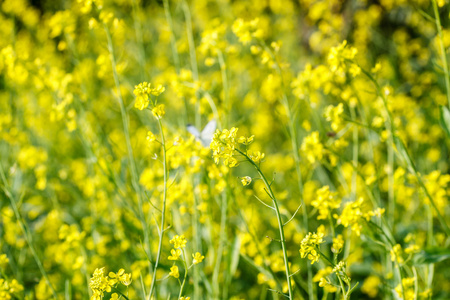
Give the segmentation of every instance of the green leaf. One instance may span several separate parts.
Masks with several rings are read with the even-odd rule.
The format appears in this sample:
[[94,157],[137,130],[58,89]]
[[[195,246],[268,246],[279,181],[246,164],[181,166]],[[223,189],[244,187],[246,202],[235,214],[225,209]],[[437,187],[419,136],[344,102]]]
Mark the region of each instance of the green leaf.
[[448,249],[436,248],[434,248],[430,249],[424,250],[414,256],[414,265],[428,264],[437,263],[445,260],[450,258],[450,250]]
[[396,149],[400,156],[405,160],[409,167],[414,168],[414,165],[408,152],[405,145],[404,144],[400,138],[396,136],[394,136],[394,141]]
[[444,106],[440,106],[441,124],[441,125],[446,133],[450,138],[450,111],[448,107]]
[[239,262],[240,255],[240,251],[241,241],[238,235],[237,235],[233,244],[232,257],[230,267],[230,275],[233,276],[235,275]]

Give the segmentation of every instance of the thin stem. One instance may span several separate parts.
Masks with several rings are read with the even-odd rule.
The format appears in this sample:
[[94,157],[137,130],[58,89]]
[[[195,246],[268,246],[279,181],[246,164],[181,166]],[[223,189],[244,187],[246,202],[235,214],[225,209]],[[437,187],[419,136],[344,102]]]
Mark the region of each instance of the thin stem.
[[161,255],[162,249],[162,243],[165,231],[164,228],[165,222],[166,206],[167,190],[168,172],[166,152],[166,147],[165,138],[163,130],[162,123],[160,118],[158,118],[158,123],[161,137],[161,141],[163,153],[163,158],[164,180],[163,203],[161,218],[160,230],[157,255],[153,272],[153,276],[149,294],[147,299],[151,299],[154,290],[156,279],[157,270],[159,263]]
[[[422,179],[420,174],[417,170],[415,165],[412,159],[405,146],[402,144],[406,156],[408,166],[414,174],[427,197],[428,198],[436,213],[439,221],[448,238],[450,235],[450,229],[446,223],[432,197],[425,185]],[[395,129],[391,113],[388,108],[386,99],[377,81],[373,77],[370,73],[361,68],[361,70],[374,84],[379,95],[383,101],[388,117],[390,125],[392,138],[396,138],[401,144],[401,140],[395,135]]]
[[[302,209],[302,213],[303,225],[306,232],[309,232],[308,225],[308,214],[306,206],[304,202],[303,195],[303,182],[301,170],[300,165],[301,165],[296,131],[295,128],[295,122],[288,99],[286,92],[286,86],[284,82],[283,74],[281,66],[277,58],[270,47],[262,40],[259,40],[260,43],[267,52],[271,57],[275,63],[276,68],[277,72],[281,79],[282,89],[282,93],[281,102],[286,112],[288,121],[288,126],[289,132],[293,153],[295,165],[297,176],[297,182],[301,203]],[[308,294],[310,300],[314,300],[315,296],[313,292],[312,271],[312,266],[309,264],[307,264],[308,286]]]
[[8,184],[2,164],[0,162],[0,173],[3,185],[4,192],[9,199],[16,218],[19,224],[19,226],[25,238],[30,249],[34,259],[40,271],[51,291],[54,299],[58,299],[56,291],[53,286],[43,265],[38,255],[34,245],[33,239],[28,226],[25,220],[21,216],[15,200],[12,194],[8,188],[9,184]]
[[143,227],[144,239],[146,245],[148,249],[148,254],[151,258],[151,249],[149,240],[149,236],[147,226],[144,215],[143,206],[143,202],[141,194],[141,190],[138,181],[138,175],[136,165],[134,160],[133,151],[131,144],[128,115],[125,107],[121,91],[119,79],[117,71],[114,50],[113,44],[111,36],[109,29],[105,23],[104,28],[106,34],[109,53],[110,53],[110,57],[114,80],[117,92],[117,98],[120,108],[121,115],[123,127],[126,143],[128,159],[131,173],[132,185],[136,193],[137,200],[138,200],[141,225]]
[[181,298],[184,288],[187,276],[188,270],[187,264],[186,260],[187,260],[185,251],[182,249],[183,254],[184,258],[183,263],[185,268],[185,272],[183,280],[181,286],[178,298],[179,299]]
[[[190,11],[188,3],[184,0],[183,1],[182,5],[185,17],[186,23],[186,29],[188,40],[190,58],[193,77],[195,84],[197,83],[199,79],[196,52],[192,26],[192,20]],[[195,115],[195,124],[197,128],[201,128],[200,102],[196,100]]]
[[216,258],[212,281],[213,281],[213,297],[218,299],[219,291],[219,276],[221,263],[224,250],[225,241],[227,240],[226,229],[227,223],[228,199],[227,195],[227,191],[222,192],[221,216],[219,245]]
[[448,67],[447,58],[444,45],[442,29],[438,8],[436,1],[437,0],[433,0],[432,2],[434,14],[435,15],[436,27],[438,32],[439,38],[440,53],[444,71],[447,96],[447,102],[450,109],[450,84],[449,71]]
[[286,246],[285,243],[285,238],[282,220],[278,205],[278,202],[272,190],[271,186],[267,180],[265,176],[258,165],[243,152],[237,148],[236,151],[245,157],[255,168],[261,177],[272,200],[275,210],[277,218],[280,235],[280,241],[282,248],[284,258],[285,270],[287,280],[289,297],[291,300],[293,295],[292,288],[290,278],[289,266]]
[[224,103],[225,103],[228,120],[225,120],[226,126],[230,123],[231,109],[232,108],[229,96],[229,87],[228,82],[226,65],[222,51],[218,50],[217,49],[217,54],[220,67],[223,86],[224,96]]
[[180,70],[180,61],[178,53],[176,46],[176,41],[174,33],[173,25],[173,21],[170,12],[169,1],[167,0],[163,0],[165,14],[169,27],[169,29],[171,33],[171,39],[170,39],[174,63],[176,70],[177,74]]

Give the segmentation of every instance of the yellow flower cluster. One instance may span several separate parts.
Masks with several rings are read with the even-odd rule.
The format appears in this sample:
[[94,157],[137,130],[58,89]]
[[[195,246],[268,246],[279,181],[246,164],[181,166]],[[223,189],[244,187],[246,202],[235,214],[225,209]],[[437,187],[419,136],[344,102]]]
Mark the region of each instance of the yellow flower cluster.
[[329,191],[329,186],[325,186],[316,191],[316,197],[311,203],[312,206],[318,209],[319,213],[318,220],[327,219],[331,214],[331,210],[336,209],[340,207],[341,200],[337,197],[337,193]]
[[232,28],[233,31],[239,39],[239,41],[243,43],[243,44],[247,44],[251,42],[253,38],[257,38],[258,39],[262,37],[263,35],[263,30],[258,26],[259,24],[259,19],[257,18],[250,21],[243,21],[245,20],[239,18],[233,23]]
[[[339,73],[347,71],[347,63],[352,61],[355,57],[358,51],[355,47],[347,47],[347,41],[343,41],[341,44],[336,47],[332,47],[328,55],[328,63],[332,72],[337,72]],[[355,63],[351,63],[350,68],[348,69],[353,76],[358,75],[361,71],[359,67]]]
[[101,300],[103,297],[105,292],[112,292],[112,287],[116,288],[119,282],[126,286],[131,285],[131,274],[125,273],[125,269],[120,269],[117,273],[109,272],[108,276],[104,275],[105,269],[104,267],[99,269],[98,268],[94,271],[93,275],[90,280],[89,285],[93,293],[90,300]]
[[313,282],[319,282],[319,286],[324,288],[324,292],[325,291],[329,293],[333,293],[337,291],[338,290],[330,281],[327,277],[333,273],[333,271],[332,267],[327,267],[322,269],[321,269],[317,272],[313,278]]
[[416,297],[414,287],[414,281],[415,281],[414,277],[409,277],[407,278],[403,278],[402,280],[402,284],[397,285],[395,289],[400,299],[408,300],[412,300],[416,299]]
[[182,248],[186,247],[187,240],[186,239],[184,235],[178,236],[180,235],[175,235],[170,241],[171,244],[173,244],[174,248]]
[[[136,97],[135,104],[135,108],[140,109],[138,110],[143,110],[147,108],[151,99],[150,100],[150,95],[158,96],[164,92],[166,88],[161,85],[156,86],[155,88],[151,88],[151,83],[146,82],[142,82],[135,86],[135,88],[133,92]],[[160,115],[163,116],[164,114]]]
[[324,233],[320,232],[316,233],[311,233],[311,232],[307,234],[307,235],[301,242],[300,246],[300,250],[299,250],[302,258],[303,258],[307,257],[310,261],[311,259],[311,264],[314,264],[314,262],[318,262],[320,257],[319,250],[320,244],[324,243],[325,242],[324,237]]
[[376,216],[380,217],[385,211],[385,209],[379,208],[372,210],[368,210],[365,203],[364,199],[361,197],[355,201],[346,203],[346,204],[342,212],[339,216],[335,214],[334,217],[337,218],[337,223],[341,224],[345,227],[351,227],[352,231],[358,236],[360,236],[363,226],[364,220],[369,221],[371,217]]
[[221,130],[223,131],[218,130],[214,133],[212,141],[210,145],[210,149],[213,150],[213,155],[214,161],[217,165],[221,159],[223,159],[224,165],[231,167],[235,167],[239,164],[237,160],[234,156],[237,145],[236,135],[238,130],[239,129],[234,127],[229,130],[227,129]]
[[316,131],[314,132],[304,138],[301,147],[300,152],[301,150],[300,154],[304,155],[311,164],[313,164],[317,161],[320,161],[323,157],[323,153],[324,147],[319,138],[319,132]]
[[343,111],[344,113],[343,103],[339,103],[336,107],[331,105],[325,108],[325,112],[324,115],[327,121],[331,122],[331,126],[332,130],[336,132],[340,131],[343,127],[344,123],[344,121],[342,117]]
[[19,297],[19,293],[23,291],[24,287],[15,279],[9,280],[7,280],[0,278],[0,299],[6,299],[4,300],[20,298]]

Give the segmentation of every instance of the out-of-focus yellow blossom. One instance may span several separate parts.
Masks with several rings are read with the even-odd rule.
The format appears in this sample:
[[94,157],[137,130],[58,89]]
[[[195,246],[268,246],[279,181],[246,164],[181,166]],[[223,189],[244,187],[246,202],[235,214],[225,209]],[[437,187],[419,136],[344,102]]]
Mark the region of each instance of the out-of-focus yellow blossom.
[[369,221],[372,216],[381,216],[385,210],[378,208],[372,211],[367,208],[364,200],[362,197],[357,200],[352,202],[348,202],[345,206],[340,216],[334,215],[337,220],[338,224],[342,224],[345,227],[351,227],[352,231],[354,231],[357,236],[360,236],[362,227],[363,229],[364,219]]
[[182,253],[182,250],[180,249],[171,249],[171,255],[167,258],[170,260],[178,260],[180,257]]
[[300,153],[306,157],[311,164],[313,164],[317,161],[320,161],[323,157],[323,152],[324,148],[319,138],[319,132],[315,131],[316,132],[313,132],[309,135],[305,137],[303,141],[301,146]]
[[154,142],[155,140],[156,142],[156,136],[150,131],[147,132],[146,140],[150,143]]
[[263,35],[263,30],[258,26],[259,24],[259,19],[257,18],[250,21],[243,21],[245,20],[239,18],[233,23],[232,28],[233,31],[239,39],[239,41],[243,43],[243,44],[247,44],[251,42],[253,38],[261,38]]
[[336,106],[329,105],[331,106],[326,107],[324,115],[327,121],[331,122],[331,128],[336,132],[340,131],[343,127],[344,123],[344,121],[341,115],[344,113],[343,103],[341,103]]
[[136,97],[135,104],[135,108],[142,110],[148,107],[149,103],[149,96],[151,92],[151,83],[146,82],[142,82],[135,86],[135,88],[133,92]]
[[202,256],[200,252],[196,252],[195,254],[192,254],[193,258],[193,264],[198,264],[202,262],[205,257],[203,255]]
[[261,151],[255,151],[257,152],[253,152],[253,154],[249,155],[250,159],[256,163],[259,163],[264,159],[265,155],[266,154],[259,152]]
[[313,278],[313,282],[319,282],[319,286],[324,288],[324,290],[330,293],[334,293],[338,290],[335,286],[331,284],[327,278],[333,271],[332,272],[332,267],[325,267],[327,268],[320,269]]
[[334,253],[340,253],[343,248],[344,244],[344,240],[342,235],[340,234],[335,238],[333,238],[332,251]]
[[173,244],[174,248],[184,248],[186,245],[187,241],[184,235],[178,236],[180,235],[175,235],[170,241],[171,244]]
[[[347,47],[347,41],[343,41],[341,44],[336,47],[332,47],[328,55],[328,63],[332,72],[343,72],[347,69],[346,66],[349,61],[353,60],[358,52],[356,48],[352,47]],[[355,65],[353,64],[350,66],[352,67]]]
[[414,285],[414,281],[415,281],[414,277],[411,277],[407,278],[403,278],[402,280],[402,284],[397,285],[395,289],[395,290],[400,298],[406,300],[412,300],[416,299],[415,294]]
[[242,177],[241,180],[242,185],[245,186],[249,185],[252,181],[252,178],[249,176],[244,176],[246,177]]
[[246,145],[250,145],[253,141],[254,137],[254,135],[253,135],[249,137],[242,136],[238,139],[238,143]]
[[4,268],[8,265],[9,261],[9,260],[6,254],[1,254],[0,257],[0,268],[2,269],[6,269]]
[[131,273],[125,273],[125,271],[122,267],[117,273],[111,272],[108,275],[110,279],[109,278],[109,283],[110,285],[114,285],[118,283],[120,281],[123,285],[127,286],[131,284]]
[[406,249],[405,247],[405,253],[408,254],[412,254],[420,252],[420,250],[421,250],[419,246],[415,244],[413,244],[409,245]]
[[396,244],[390,251],[391,261],[396,262],[397,262],[400,264],[404,262],[404,260],[402,255],[403,251],[401,246],[400,244]]
[[374,298],[378,295],[380,286],[381,285],[381,281],[379,277],[375,275],[371,275],[364,280],[364,282],[361,287],[361,291],[365,294],[367,294],[370,298]]
[[334,209],[339,208],[341,200],[337,197],[337,193],[329,191],[329,186],[325,186],[316,191],[316,198],[311,203],[312,206],[318,209],[319,213],[318,220],[327,219],[330,214],[330,211]]
[[174,266],[170,268],[170,270],[169,275],[175,278],[179,278],[179,270],[177,266]]
[[164,91],[165,93],[165,87],[160,84],[158,85],[154,88],[151,89],[151,94],[155,96],[160,96]]
[[165,106],[164,104],[160,104],[156,106],[152,109],[152,114],[153,114],[155,118],[160,119],[165,115]]

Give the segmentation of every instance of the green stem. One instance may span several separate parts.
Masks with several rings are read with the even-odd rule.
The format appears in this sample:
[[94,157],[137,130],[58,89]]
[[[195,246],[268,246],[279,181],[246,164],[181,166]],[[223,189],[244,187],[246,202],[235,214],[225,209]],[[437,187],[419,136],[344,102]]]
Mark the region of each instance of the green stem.
[[254,167],[260,175],[271,198],[274,206],[277,218],[280,235],[280,242],[281,242],[284,259],[286,277],[287,279],[289,299],[293,299],[292,297],[293,293],[290,279],[290,275],[287,251],[285,243],[285,238],[282,220],[278,205],[278,202],[272,190],[271,186],[267,180],[265,176],[258,165],[243,152],[238,149],[234,149],[239,153],[247,159]]
[[[281,102],[286,112],[288,121],[288,126],[289,132],[293,153],[295,165],[297,176],[297,183],[301,202],[302,216],[303,225],[306,232],[310,231],[309,230],[308,219],[308,214],[306,206],[304,202],[303,195],[303,182],[301,170],[300,165],[301,165],[296,131],[295,128],[295,122],[287,96],[286,91],[286,85],[285,85],[281,66],[277,58],[271,49],[263,40],[259,40],[259,42],[262,46],[269,54],[275,63],[276,68],[277,72],[281,79],[282,89],[282,93]],[[312,266],[309,264],[307,264],[308,286],[308,295],[310,300],[314,300],[315,296],[313,291],[312,272]]]
[[[436,212],[439,221],[444,230],[447,235],[447,237],[450,236],[450,229],[439,211],[436,204],[435,204],[434,200],[430,194],[423,181],[420,174],[417,170],[413,161],[409,153],[404,145],[402,144],[406,155],[407,161],[408,166],[414,174],[423,190],[430,202]],[[395,129],[392,116],[388,108],[386,99],[380,88],[377,81],[373,77],[370,73],[361,68],[361,71],[372,81],[376,88],[378,94],[381,98],[386,109],[389,120],[390,125],[392,129],[392,138],[396,138],[402,143],[400,139],[395,135]]]
[[34,259],[40,271],[51,291],[54,299],[58,299],[56,291],[53,286],[43,265],[38,255],[34,245],[33,239],[28,226],[25,220],[21,216],[15,200],[12,194],[8,188],[8,184],[2,164],[0,162],[0,173],[3,185],[4,192],[9,199],[16,218],[19,224],[19,226],[25,238],[30,249]]
[[158,118],[158,122],[161,138],[161,142],[163,153],[163,158],[164,180],[163,203],[161,221],[159,233],[158,251],[157,254],[154,268],[153,273],[152,281],[149,294],[147,299],[151,299],[155,286],[157,271],[162,251],[162,243],[165,231],[164,225],[165,225],[166,204],[167,192],[168,170],[167,164],[166,149],[165,138],[162,125],[161,119]]
[[222,194],[221,215],[220,231],[219,240],[219,247],[217,251],[217,255],[214,268],[212,282],[213,280],[213,297],[218,299],[219,291],[219,276],[221,263],[224,250],[225,241],[227,240],[226,229],[227,222],[228,198],[226,189]]
[[224,101],[226,109],[226,113],[228,117],[228,120],[225,120],[225,126],[229,126],[227,125],[231,123],[229,119],[231,115],[231,109],[232,107],[229,96],[229,87],[228,82],[226,65],[222,51],[218,50],[217,49],[217,54],[220,67],[223,86],[224,96]]
[[447,96],[447,103],[450,109],[450,82],[447,58],[444,45],[443,38],[442,28],[437,4],[435,0],[432,1],[434,14],[435,15],[436,27],[438,32],[439,38],[440,53],[444,71]]
[[147,226],[144,215],[143,208],[143,203],[141,194],[141,190],[138,181],[138,177],[136,165],[134,160],[133,151],[131,144],[128,115],[125,107],[120,87],[119,77],[117,71],[115,57],[113,44],[111,36],[109,29],[105,23],[104,28],[106,34],[108,47],[112,68],[114,80],[117,91],[117,99],[119,103],[123,127],[126,143],[128,159],[130,167],[132,181],[132,185],[135,191],[139,206],[140,211],[140,215],[141,226],[143,227],[144,239],[146,245],[147,245],[149,258],[151,255],[151,249],[149,240],[149,236]]
[[170,39],[174,63],[177,73],[179,73],[180,67],[180,61],[178,53],[176,46],[176,41],[174,33],[173,25],[173,21],[170,13],[170,9],[168,0],[163,0],[165,14],[169,27],[169,29],[171,33],[171,39]]
[[185,272],[182,284],[181,285],[181,286],[178,298],[179,299],[181,298],[184,288],[187,276],[188,270],[187,264],[186,260],[187,260],[185,251],[182,248],[184,258],[183,263],[185,268]]

